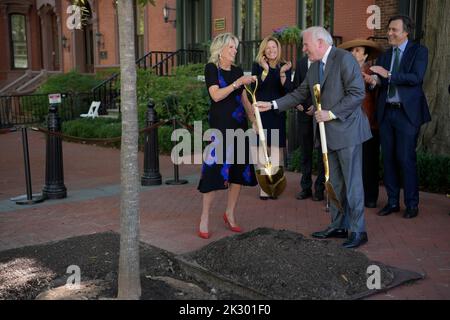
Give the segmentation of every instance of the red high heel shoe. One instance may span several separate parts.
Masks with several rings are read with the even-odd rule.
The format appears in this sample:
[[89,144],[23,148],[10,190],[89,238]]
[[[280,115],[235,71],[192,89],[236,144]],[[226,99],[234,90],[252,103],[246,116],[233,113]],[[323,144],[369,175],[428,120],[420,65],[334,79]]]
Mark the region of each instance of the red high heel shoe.
[[229,227],[231,231],[236,232],[242,232],[242,229],[238,226],[232,226],[228,220],[226,213],[224,213],[223,217],[225,224]]
[[201,232],[199,229],[198,234],[198,236],[204,239],[209,239],[211,235],[210,234],[209,232]]

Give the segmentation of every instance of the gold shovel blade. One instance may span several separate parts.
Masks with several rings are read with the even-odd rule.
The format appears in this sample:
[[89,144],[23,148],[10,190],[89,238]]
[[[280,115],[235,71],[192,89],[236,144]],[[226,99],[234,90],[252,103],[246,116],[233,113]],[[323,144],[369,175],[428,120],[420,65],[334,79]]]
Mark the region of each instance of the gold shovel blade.
[[285,174],[284,176],[284,171],[283,167],[274,167],[270,166],[270,167],[266,165],[265,167],[260,169],[256,169],[256,177],[261,188],[267,194],[272,197],[277,197],[281,195],[285,189],[287,184]]
[[343,213],[343,209],[339,200],[338,199],[336,194],[330,182],[328,181],[325,182],[325,187],[329,200],[331,200],[339,210],[342,214]]

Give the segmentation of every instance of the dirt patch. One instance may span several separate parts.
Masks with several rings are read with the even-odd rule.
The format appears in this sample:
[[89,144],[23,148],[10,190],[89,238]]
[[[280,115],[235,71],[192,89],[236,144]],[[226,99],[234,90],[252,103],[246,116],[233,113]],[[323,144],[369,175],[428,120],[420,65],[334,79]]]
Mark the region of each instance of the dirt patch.
[[[35,299],[40,293],[48,291],[44,297],[52,298],[56,296],[61,299],[72,297],[71,292],[62,290],[72,273],[66,273],[69,266],[74,265],[80,267],[82,288],[92,287],[92,281],[102,280],[102,290],[90,290],[85,294],[73,296],[82,299],[114,298],[117,294],[117,276],[119,252],[119,234],[108,232],[71,238],[42,245],[19,248],[0,252],[0,299]],[[219,289],[211,288],[200,282],[194,282],[180,267],[173,254],[147,244],[141,243],[140,252],[142,294],[141,298],[147,300],[158,299],[163,300],[196,299],[237,299],[241,297],[223,292]]]
[[265,228],[260,228],[244,234],[225,238],[210,244],[195,252],[181,256],[186,260],[227,279],[239,285],[253,289],[255,293],[274,299],[350,299],[363,295],[368,292],[367,282],[369,275],[367,271],[369,266],[376,265],[380,268],[381,289],[386,288],[391,284],[394,278],[394,272],[384,265],[370,261],[363,253],[343,248],[337,243],[333,241],[319,241],[305,238],[300,234],[284,230],[279,231]]
[[[204,300],[269,299],[353,299],[367,295],[367,267],[374,264],[380,267],[382,289],[393,285],[397,277],[395,269],[370,261],[363,253],[341,248],[337,242],[306,239],[300,234],[288,231],[260,228],[244,234],[224,238],[210,244],[197,251],[179,256],[144,243],[140,244],[142,300],[185,300],[200,299]],[[119,252],[119,234],[108,232],[71,238],[42,245],[19,248],[0,252],[0,299],[34,299],[38,296],[43,299],[106,299],[115,298],[117,294],[117,276]],[[81,274],[81,290],[74,292],[66,287],[72,273],[67,273],[69,265],[79,267]],[[395,285],[415,278],[408,274]],[[186,262],[196,267],[186,269]],[[197,275],[200,268],[203,276]],[[243,290],[235,290],[236,285]]]

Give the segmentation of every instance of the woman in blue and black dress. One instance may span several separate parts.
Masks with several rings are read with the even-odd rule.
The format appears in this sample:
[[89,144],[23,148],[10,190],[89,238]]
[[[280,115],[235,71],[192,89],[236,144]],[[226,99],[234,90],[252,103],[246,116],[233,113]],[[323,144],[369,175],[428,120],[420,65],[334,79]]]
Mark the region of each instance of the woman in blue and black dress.
[[[282,62],[281,55],[281,46],[278,40],[272,36],[268,36],[261,42],[258,53],[252,68],[252,74],[258,77],[258,87],[256,93],[257,101],[273,101],[283,96],[294,88],[291,79],[291,62]],[[267,130],[266,138],[268,149],[273,165],[276,166],[283,163],[283,149],[286,145],[286,113],[273,110],[261,113],[261,117],[263,128]],[[260,188],[260,200],[266,200],[270,197]],[[276,139],[276,135],[272,138],[275,133],[274,129],[278,129],[278,135],[279,139]],[[265,159],[260,154],[258,159]],[[265,163],[259,163],[260,168]]]
[[[241,129],[245,132],[248,128],[248,117],[254,123],[254,115],[249,101],[242,85],[248,85],[255,81],[255,77],[243,75],[242,69],[233,65],[239,41],[232,33],[225,33],[217,36],[213,41],[210,48],[211,55],[208,63],[205,67],[205,80],[211,102],[209,113],[209,124],[211,129],[217,129],[216,133],[211,135],[211,143],[207,148],[198,189],[203,195],[203,206],[198,235],[206,239],[211,236],[208,228],[209,212],[217,190],[228,189],[228,201],[226,210],[223,216],[226,226],[235,232],[242,232],[241,228],[236,223],[234,212],[242,185],[253,186],[257,184],[253,166],[250,163],[248,142],[241,149],[232,141],[226,141],[226,129]],[[245,153],[245,163],[238,163],[239,157]],[[220,151],[216,148],[222,148],[222,158]]]

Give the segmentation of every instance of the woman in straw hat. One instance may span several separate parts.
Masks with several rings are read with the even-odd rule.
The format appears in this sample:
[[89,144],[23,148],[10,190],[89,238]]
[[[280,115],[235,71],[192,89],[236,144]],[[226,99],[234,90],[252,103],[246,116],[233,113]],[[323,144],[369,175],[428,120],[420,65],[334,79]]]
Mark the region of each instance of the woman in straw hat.
[[363,104],[363,108],[369,120],[373,137],[369,140],[363,143],[363,179],[365,206],[369,208],[376,208],[379,190],[379,167],[380,145],[378,125],[376,121],[376,90],[368,90],[372,84],[373,80],[371,76],[370,65],[370,61],[374,60],[382,51],[381,47],[374,41],[361,39],[356,39],[343,43],[338,47],[350,51],[360,65],[362,74],[366,85],[366,95]]

